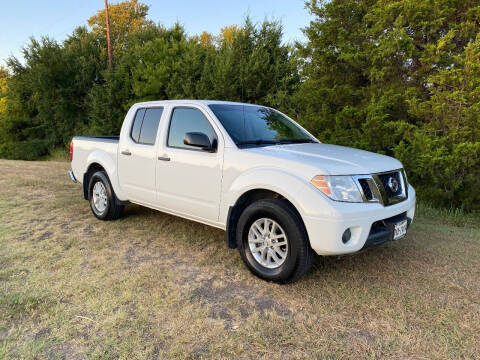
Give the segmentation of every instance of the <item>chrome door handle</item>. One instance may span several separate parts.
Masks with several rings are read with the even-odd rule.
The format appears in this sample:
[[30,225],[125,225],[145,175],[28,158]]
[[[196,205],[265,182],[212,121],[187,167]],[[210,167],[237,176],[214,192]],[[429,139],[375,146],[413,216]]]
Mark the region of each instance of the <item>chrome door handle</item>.
[[125,150],[121,152],[121,154],[129,156],[133,154],[128,150]]
[[165,161],[169,161],[171,160],[170,157],[164,156],[160,156],[159,155],[158,160]]

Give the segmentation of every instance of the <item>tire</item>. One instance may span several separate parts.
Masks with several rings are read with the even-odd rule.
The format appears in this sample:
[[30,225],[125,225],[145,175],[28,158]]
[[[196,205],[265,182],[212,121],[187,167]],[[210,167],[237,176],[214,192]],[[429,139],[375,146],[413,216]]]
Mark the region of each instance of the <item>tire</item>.
[[[260,278],[278,283],[290,283],[296,281],[309,271],[311,267],[314,255],[303,223],[289,203],[280,199],[263,199],[253,203],[246,208],[239,217],[236,235],[237,247],[244,262],[251,272]],[[266,251],[267,255],[263,256]],[[279,261],[275,260],[275,256]]]
[[[114,220],[120,218],[123,213],[124,206],[118,204],[118,201],[105,171],[96,171],[90,178],[88,189],[90,207],[95,217],[101,220]],[[104,195],[99,197],[99,193]]]

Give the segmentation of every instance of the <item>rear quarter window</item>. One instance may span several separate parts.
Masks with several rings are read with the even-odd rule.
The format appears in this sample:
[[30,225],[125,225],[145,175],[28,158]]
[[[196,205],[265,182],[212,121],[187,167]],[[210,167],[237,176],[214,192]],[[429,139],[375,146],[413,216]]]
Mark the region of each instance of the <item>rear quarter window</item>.
[[138,109],[135,115],[131,130],[130,136],[133,141],[140,144],[153,145],[155,144],[158,128],[163,111],[163,108],[150,108],[146,109]]
[[163,108],[148,108],[144,116],[138,143],[151,145],[155,144],[159,123],[163,112]]
[[142,125],[142,124],[146,109],[138,109],[135,115],[135,116],[130,135],[132,139],[133,140],[138,143],[139,141],[140,132]]

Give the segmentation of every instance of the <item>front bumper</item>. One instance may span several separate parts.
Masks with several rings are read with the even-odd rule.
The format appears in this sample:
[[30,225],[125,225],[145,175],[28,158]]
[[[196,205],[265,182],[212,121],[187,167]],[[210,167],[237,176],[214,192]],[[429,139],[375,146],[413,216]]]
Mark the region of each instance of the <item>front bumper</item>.
[[388,241],[394,241],[394,230],[395,224],[405,220],[407,221],[407,226],[408,228],[413,219],[408,218],[406,212],[396,216],[373,223],[369,234],[365,243],[362,248],[363,249],[373,246],[379,245],[384,243]]
[[[364,204],[366,203],[351,204],[339,203],[335,216],[304,216],[303,218],[309,237],[311,246],[316,253],[320,255],[341,255],[356,252],[370,246],[380,244],[393,238],[391,227],[387,226],[383,228],[376,225],[384,219],[388,223],[392,223],[399,220],[401,216],[406,217],[409,224],[413,221],[415,210],[415,205],[416,199],[415,190],[409,185],[408,199],[400,203],[385,207],[379,204]],[[351,232],[351,239],[347,242],[343,244],[342,235],[348,228]]]

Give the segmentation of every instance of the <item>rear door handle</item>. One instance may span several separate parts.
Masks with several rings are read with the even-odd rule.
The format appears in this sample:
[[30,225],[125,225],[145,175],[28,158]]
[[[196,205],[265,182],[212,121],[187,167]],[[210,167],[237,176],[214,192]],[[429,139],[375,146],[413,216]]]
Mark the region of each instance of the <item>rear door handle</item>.
[[121,152],[121,154],[129,156],[133,154],[128,150],[125,150]]
[[159,155],[158,160],[165,161],[169,161],[171,160],[170,157],[166,156],[160,156]]

